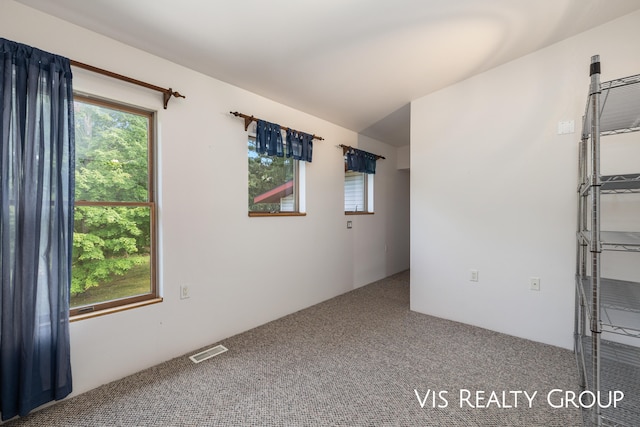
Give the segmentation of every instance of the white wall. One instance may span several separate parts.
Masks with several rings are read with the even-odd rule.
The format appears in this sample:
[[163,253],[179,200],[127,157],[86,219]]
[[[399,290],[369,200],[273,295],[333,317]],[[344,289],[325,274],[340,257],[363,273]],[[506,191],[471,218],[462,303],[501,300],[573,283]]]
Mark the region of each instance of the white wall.
[[[0,2],[0,36],[148,82],[180,91],[187,99],[172,99],[167,110],[162,109],[161,94],[80,70],[74,70],[75,89],[158,110],[158,163],[160,246],[160,282],[164,303],[72,323],[71,330],[74,395],[220,340],[353,289],[365,283],[408,268],[408,221],[389,227],[390,218],[397,210],[408,212],[408,189],[399,188],[391,197],[387,185],[403,187],[397,171],[382,167],[377,177],[380,191],[376,193],[377,214],[367,219],[366,226],[376,240],[388,242],[390,250],[386,254],[382,245],[368,246],[356,241],[356,235],[347,230],[343,206],[343,159],[338,144],[358,146],[358,134],[70,24],[11,1]],[[306,169],[306,217],[247,218],[247,176],[246,137],[242,120],[228,114],[235,110],[323,136],[325,141],[314,143],[314,160]],[[179,285],[189,284],[191,299],[179,300]],[[394,148],[378,142],[375,147],[392,158]],[[268,249],[267,256],[255,256],[261,249]],[[283,263],[283,255],[289,251],[289,259]]]
[[356,286],[366,285],[380,277],[384,277],[409,268],[409,202],[409,172],[397,170],[397,148],[363,135],[359,135],[356,147],[386,157],[376,162],[376,173],[374,179],[374,215],[349,215],[344,218],[353,222],[352,234],[353,240],[353,258],[354,262],[353,281]]
[[[640,73],[640,57],[628,42],[640,38],[640,13],[634,13],[417,100],[411,105],[411,308],[417,311],[567,348],[572,348],[575,253],[577,162],[577,142],[589,84],[588,74],[591,54],[601,54],[604,80]],[[557,136],[558,121],[575,120],[577,133]],[[530,291],[528,281],[531,276],[541,277],[541,292]],[[479,269],[479,283],[469,281],[470,269]]]
[[397,169],[410,169],[410,153],[411,149],[410,145],[405,145],[407,146],[402,146],[397,148]]

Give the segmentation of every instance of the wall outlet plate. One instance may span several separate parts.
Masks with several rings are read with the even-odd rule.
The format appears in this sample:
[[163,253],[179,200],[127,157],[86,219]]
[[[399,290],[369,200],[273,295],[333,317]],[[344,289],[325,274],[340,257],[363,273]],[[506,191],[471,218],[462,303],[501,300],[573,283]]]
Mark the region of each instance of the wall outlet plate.
[[529,281],[530,285],[530,290],[535,291],[540,291],[540,278],[538,277],[531,277]]
[[574,120],[568,120],[566,121],[562,121],[558,122],[558,127],[557,134],[560,135],[567,134],[571,134],[575,132],[575,124]]
[[348,220],[350,221],[347,221],[347,229],[351,229],[352,227],[352,221]]
[[186,299],[190,298],[190,290],[188,285],[181,285],[180,288],[180,299]]

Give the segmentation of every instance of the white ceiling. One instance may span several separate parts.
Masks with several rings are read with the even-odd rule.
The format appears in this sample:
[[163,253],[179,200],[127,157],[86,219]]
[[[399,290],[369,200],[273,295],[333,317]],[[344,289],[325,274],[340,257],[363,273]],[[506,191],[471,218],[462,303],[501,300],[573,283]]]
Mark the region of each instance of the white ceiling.
[[19,2],[203,73],[374,138],[399,146],[409,144],[409,102],[422,96],[636,10],[640,9],[639,0],[268,0],[18,0]]

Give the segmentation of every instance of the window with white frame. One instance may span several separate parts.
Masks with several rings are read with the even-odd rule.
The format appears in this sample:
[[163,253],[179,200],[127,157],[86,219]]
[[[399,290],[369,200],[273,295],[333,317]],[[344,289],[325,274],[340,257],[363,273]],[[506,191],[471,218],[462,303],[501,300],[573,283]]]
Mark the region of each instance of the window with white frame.
[[248,140],[248,206],[249,216],[290,215],[304,215],[304,186],[300,184],[304,182],[305,163],[286,156],[280,157],[257,153],[255,135],[250,134]]
[[338,146],[343,149],[344,159],[344,169],[345,173],[344,182],[344,208],[345,214],[351,215],[360,214],[374,214],[373,195],[374,178],[376,169],[376,161],[385,157],[361,150],[342,144]]
[[344,178],[344,210],[346,214],[362,214],[373,213],[373,181],[374,175],[360,172],[355,172],[346,170]]

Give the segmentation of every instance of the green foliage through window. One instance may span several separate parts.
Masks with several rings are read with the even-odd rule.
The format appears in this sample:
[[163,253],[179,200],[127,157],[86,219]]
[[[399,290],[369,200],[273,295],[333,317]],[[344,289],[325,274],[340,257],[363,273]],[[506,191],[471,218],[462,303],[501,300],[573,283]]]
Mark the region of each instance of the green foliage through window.
[[[77,295],[91,288],[105,283],[117,276],[125,275],[134,266],[148,263],[150,252],[150,213],[147,207],[79,206],[75,208],[74,229],[74,236],[73,270],[71,291],[72,295]],[[147,280],[145,291],[149,293],[149,284]]]
[[[91,305],[142,294],[148,294],[152,291],[151,274],[140,276],[140,271],[149,271],[152,255],[152,210],[149,167],[150,115],[95,103],[76,98],[75,106],[76,168],[76,201],[73,243],[71,299],[71,307]],[[118,283],[127,283],[127,292],[123,295]]]
[[148,201],[148,117],[91,104],[75,102],[76,171],[76,200],[99,201]]
[[295,164],[296,160],[286,157],[269,156],[265,154],[258,154],[255,149],[255,139],[249,137],[248,144],[248,207],[250,212],[275,212],[296,211],[295,176]]

